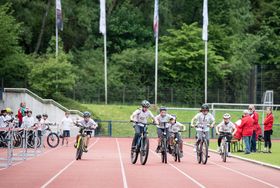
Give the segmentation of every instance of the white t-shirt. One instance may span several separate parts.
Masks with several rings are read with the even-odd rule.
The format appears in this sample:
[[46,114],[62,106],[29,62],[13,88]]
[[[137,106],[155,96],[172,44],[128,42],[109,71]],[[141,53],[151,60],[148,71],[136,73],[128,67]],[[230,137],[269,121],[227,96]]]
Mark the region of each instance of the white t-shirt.
[[50,124],[51,123],[48,119],[44,120],[43,117],[40,121],[40,125],[41,125],[38,130],[42,130],[42,127],[44,131],[46,128],[46,124]]
[[1,116],[0,117],[0,128],[3,128],[7,126],[6,122],[5,124],[6,119],[3,115]]
[[182,127],[183,129],[184,125],[179,122],[174,123],[176,124],[169,124],[169,132],[176,133],[181,130]]
[[[133,115],[133,121],[145,124],[147,124],[147,119],[150,118],[154,119],[154,115],[151,113],[152,112],[148,110],[144,112],[142,109],[137,109],[137,110],[133,112],[132,117]],[[145,125],[139,124],[139,126],[143,126]]]
[[73,121],[70,117],[66,118],[68,117],[64,117],[62,120],[61,124],[62,128],[62,130],[70,130],[70,126],[73,125]]
[[23,118],[23,122],[22,127],[24,128],[28,128],[32,127],[35,123],[35,121],[33,117],[31,116],[32,117],[24,116]]
[[156,126],[159,128],[164,128],[164,122],[165,124],[165,128],[168,128],[170,124],[167,122],[169,122],[171,117],[173,117],[169,114],[164,115],[166,116],[161,116],[160,114],[155,117],[155,118],[159,123],[160,124]]
[[82,126],[87,128],[91,127],[91,126],[96,128],[97,126],[98,128],[98,125],[94,120],[90,119],[89,120],[87,123],[83,118],[83,120],[79,120],[78,123],[82,125]]
[[197,114],[196,115],[194,118],[196,121],[196,126],[199,126],[195,129],[198,131],[202,131],[202,127],[204,131],[209,131],[209,127],[208,127],[211,123],[215,121],[215,119],[213,115],[209,113],[206,115],[205,115],[201,112]]
[[234,128],[235,130],[235,125],[231,122],[230,122],[227,124],[226,125],[224,121],[221,122],[221,123],[217,125],[219,132],[232,133],[233,131]]

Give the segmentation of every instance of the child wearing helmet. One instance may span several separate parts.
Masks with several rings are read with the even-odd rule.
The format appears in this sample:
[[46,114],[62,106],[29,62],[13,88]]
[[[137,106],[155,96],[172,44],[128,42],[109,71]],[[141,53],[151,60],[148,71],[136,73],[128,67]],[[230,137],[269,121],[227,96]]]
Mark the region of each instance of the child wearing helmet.
[[[76,120],[76,124],[80,125],[80,126],[88,129],[86,132],[87,136],[85,144],[85,148],[84,152],[87,152],[88,151],[87,148],[89,141],[90,138],[92,133],[92,130],[89,129],[96,129],[98,126],[98,124],[92,119],[91,118],[91,113],[86,111],[86,112],[83,113],[83,117],[84,119],[77,121]],[[81,127],[79,133],[76,138],[76,143],[74,145],[75,149],[77,147],[77,143],[80,135],[81,135],[82,131],[82,129]]]
[[220,147],[222,138],[225,137],[226,137],[228,143],[228,153],[229,157],[231,155],[230,150],[230,145],[232,137],[236,132],[237,130],[234,123],[233,124],[230,120],[231,117],[230,114],[227,113],[223,115],[223,121],[219,124],[216,127],[216,133],[219,135],[218,140],[218,152],[220,152]]
[[210,137],[209,132],[209,127],[214,127],[215,121],[215,119],[213,115],[209,113],[209,107],[207,104],[203,104],[199,113],[195,115],[191,121],[191,125],[192,127],[196,127],[197,137],[197,141],[194,148],[194,151],[196,151],[196,147],[200,142],[203,136],[203,130],[205,133],[208,146]]
[[[157,126],[158,143],[158,145],[156,151],[158,153],[160,152],[161,144],[161,138],[164,132],[165,131],[166,131],[167,139],[169,139],[169,120],[170,120],[172,116],[171,115],[167,113],[167,109],[164,107],[160,107],[160,114],[159,114],[155,117],[159,124]],[[167,147],[170,148],[170,147],[171,146]]]
[[185,131],[186,127],[182,124],[181,123],[176,121],[176,115],[172,115],[169,121],[169,130],[170,134],[169,145],[173,145],[172,144],[173,139],[177,138],[179,142],[179,147],[181,155],[182,158],[183,156],[183,143],[180,132],[178,131]]
[[149,109],[150,105],[149,101],[145,100],[144,99],[141,103],[142,108],[135,110],[130,117],[130,121],[133,122],[134,122],[133,125],[135,132],[132,144],[132,150],[135,149],[136,142],[143,132],[144,130],[144,125],[142,124],[147,124],[147,119],[149,118],[153,119],[153,120],[157,125],[157,121],[152,113]]

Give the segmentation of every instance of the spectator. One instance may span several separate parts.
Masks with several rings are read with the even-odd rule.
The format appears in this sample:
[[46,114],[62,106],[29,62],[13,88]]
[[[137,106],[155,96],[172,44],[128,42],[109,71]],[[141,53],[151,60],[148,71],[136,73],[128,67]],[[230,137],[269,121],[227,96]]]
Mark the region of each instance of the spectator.
[[239,126],[242,131],[242,135],[245,145],[245,154],[250,154],[251,148],[251,139],[253,132],[253,120],[249,114],[249,112],[248,110],[244,110],[244,114],[241,120],[241,125]]
[[255,110],[255,106],[253,105],[249,105],[248,110],[249,110],[249,114],[250,114],[253,120],[253,132],[251,140],[251,152],[256,152],[256,142],[258,137],[257,132],[258,130],[262,130],[260,128],[260,126],[258,122],[259,116],[257,112]]
[[273,129],[274,118],[272,113],[272,109],[271,107],[267,107],[266,114],[267,112],[267,114],[264,121],[264,133],[265,147],[265,151],[263,151],[267,153],[271,153],[271,147],[272,145],[271,140],[271,136],[273,132],[272,127]]
[[3,110],[1,110],[0,119],[0,128],[3,128],[7,126],[6,121],[6,117],[7,113],[5,109]]
[[63,132],[62,145],[63,147],[64,143],[64,138],[66,142],[66,146],[68,146],[68,137],[70,137],[70,126],[73,125],[74,121],[73,123],[73,120],[69,117],[70,113],[66,111],[65,113],[65,117],[62,120],[61,125],[61,129],[62,131],[60,132]]
[[31,128],[36,123],[34,118],[32,116],[32,111],[28,109],[28,110],[25,111],[26,114],[27,115],[22,118],[22,126],[20,127],[27,128]]
[[13,113],[11,109],[12,108],[7,107],[6,110],[7,114],[6,117],[6,121],[11,121],[12,123],[13,119]]
[[27,109],[26,110],[26,106],[25,102],[21,102],[20,104],[20,108],[18,110],[18,114],[19,126],[21,126],[23,122],[23,118],[26,114],[25,113]]

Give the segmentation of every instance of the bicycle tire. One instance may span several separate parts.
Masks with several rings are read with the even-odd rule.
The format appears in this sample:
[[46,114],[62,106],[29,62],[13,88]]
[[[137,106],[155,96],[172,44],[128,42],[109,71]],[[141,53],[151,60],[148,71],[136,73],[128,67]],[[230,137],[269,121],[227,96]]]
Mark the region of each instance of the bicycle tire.
[[203,143],[200,142],[196,147],[197,158],[197,162],[200,164],[202,161],[202,159],[201,154],[202,154],[201,147],[202,149],[201,144]]
[[180,155],[180,151],[178,143],[176,143],[175,148],[175,159],[176,157],[175,161],[180,162],[181,162],[180,157],[181,159]]
[[224,139],[223,144],[223,152],[222,159],[223,157],[223,162],[226,162],[227,154],[227,144]]
[[[136,149],[134,150],[131,149],[131,154],[130,159],[131,157],[131,163],[134,164],[136,163],[138,158],[139,152],[138,148],[136,146]],[[131,148],[133,147],[133,141],[132,143],[132,147]]]
[[81,160],[81,159],[83,152],[83,139],[81,138],[80,137],[78,143],[77,147],[76,156],[76,160]]
[[20,147],[22,144],[22,137],[20,133],[16,132],[17,133],[13,133],[13,141],[14,139],[13,146],[16,147]]
[[47,145],[48,143],[49,147],[54,148],[58,146],[60,141],[59,139],[59,135],[58,137],[57,133],[51,132],[47,137]]
[[147,161],[149,153],[149,139],[146,137],[145,136],[142,140],[140,155],[140,160],[142,165],[145,165]]
[[161,151],[162,155],[162,163],[167,163],[167,149],[166,142],[166,138],[163,138],[162,143],[163,148],[162,146],[162,153]]
[[32,133],[33,134],[28,134],[27,137],[27,146],[31,148],[35,148],[35,138],[37,141],[37,148],[40,147],[41,143],[41,141],[39,137],[37,137]]
[[202,141],[201,148],[201,152],[202,150],[201,155],[201,160],[203,164],[206,164],[208,159],[208,146],[206,141]]

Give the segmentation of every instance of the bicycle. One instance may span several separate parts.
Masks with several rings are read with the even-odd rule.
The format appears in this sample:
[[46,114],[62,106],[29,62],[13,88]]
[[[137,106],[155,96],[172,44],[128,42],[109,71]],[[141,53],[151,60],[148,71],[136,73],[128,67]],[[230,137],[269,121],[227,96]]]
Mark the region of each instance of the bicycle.
[[220,154],[223,161],[224,162],[226,162],[226,160],[228,156],[228,151],[229,145],[228,145],[229,143],[227,137],[228,136],[229,136],[232,134],[220,133],[222,136],[222,138],[220,148]]
[[[178,138],[175,137],[175,133],[173,137],[173,135],[170,135],[170,139],[172,139],[172,143],[171,141],[172,145],[171,146],[172,156],[174,156],[174,161],[177,162],[181,162],[182,155],[179,147],[179,142]],[[184,131],[180,131],[178,132],[182,132]]]
[[55,125],[57,124],[47,123],[49,124],[44,124],[45,127],[46,125],[45,131],[49,132],[48,133],[47,138],[47,144],[50,146],[48,147],[55,148],[59,145],[60,140],[59,135],[55,132],[53,132],[50,128],[51,125]]
[[[152,124],[146,124],[138,122],[133,122],[136,124],[140,124],[144,125],[144,129],[140,136],[136,142],[136,146],[133,146],[133,141],[132,143],[131,156],[131,163],[134,164],[137,162],[138,156],[140,153],[140,161],[142,165],[145,165],[147,161],[149,153],[149,141],[147,129],[148,129],[147,125],[154,125]],[[136,148],[133,148],[134,147]]]
[[[206,164],[208,159],[208,142],[206,136],[206,131],[205,131],[203,126],[201,127],[202,131],[202,138],[196,146],[197,160],[197,161],[199,164],[203,163],[201,164]],[[196,128],[199,126],[195,126]],[[208,125],[207,125],[208,127],[210,126]]]
[[164,131],[162,135],[161,136],[161,141],[160,145],[161,149],[161,155],[162,163],[165,163],[166,165],[167,161],[167,146],[168,142],[167,144],[168,139],[167,135],[167,131],[165,131],[169,128],[166,128],[166,123],[168,122],[162,122],[164,125]]
[[31,129],[31,130],[29,129],[26,134],[27,144],[28,147],[31,148],[35,148],[35,145],[38,149],[39,148],[41,144],[41,140],[39,136],[38,135],[38,130],[36,129]]
[[84,127],[80,125],[76,124],[77,127],[81,127],[81,134],[78,139],[76,149],[77,147],[76,156],[76,160],[81,160],[82,155],[86,148],[85,149],[85,144],[87,135],[86,131],[91,130],[92,130],[92,129],[85,127]]

